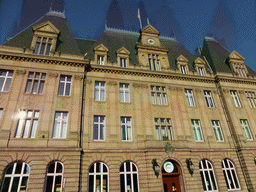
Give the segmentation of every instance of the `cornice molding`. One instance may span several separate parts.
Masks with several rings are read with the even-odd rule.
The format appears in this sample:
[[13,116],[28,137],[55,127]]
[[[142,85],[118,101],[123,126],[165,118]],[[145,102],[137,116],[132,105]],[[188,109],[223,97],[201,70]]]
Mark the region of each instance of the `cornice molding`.
[[91,72],[98,72],[109,73],[127,75],[139,76],[150,77],[161,78],[168,79],[172,79],[188,81],[200,82],[211,83],[215,83],[215,79],[211,77],[201,77],[197,76],[180,74],[174,73],[163,72],[153,71],[144,70],[128,68],[123,68],[108,66],[95,65],[91,65]]
[[0,59],[9,60],[22,61],[40,63],[50,64],[63,65],[72,66],[83,67],[87,65],[88,65],[89,68],[89,61],[84,60],[80,60],[64,58],[52,57],[48,56],[44,56],[28,54],[16,53],[10,52],[6,52],[0,51]]
[[243,84],[256,85],[256,79],[239,78],[233,77],[217,76],[215,77],[217,82],[223,82],[234,83]]

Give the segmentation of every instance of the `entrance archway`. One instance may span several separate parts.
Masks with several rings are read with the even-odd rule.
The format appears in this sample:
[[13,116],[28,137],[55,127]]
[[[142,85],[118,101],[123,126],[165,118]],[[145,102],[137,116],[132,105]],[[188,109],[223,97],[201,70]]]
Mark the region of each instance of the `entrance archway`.
[[162,166],[162,178],[164,190],[164,192],[181,192],[181,181],[180,177],[181,175],[181,171],[180,167],[178,163],[172,160],[168,160],[164,162]]

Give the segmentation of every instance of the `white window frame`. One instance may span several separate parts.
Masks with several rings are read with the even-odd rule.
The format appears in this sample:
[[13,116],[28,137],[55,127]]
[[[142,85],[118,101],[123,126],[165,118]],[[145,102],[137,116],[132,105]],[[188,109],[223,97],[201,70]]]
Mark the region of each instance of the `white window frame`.
[[[68,119],[69,115],[68,112],[63,112],[57,111],[55,112],[54,123],[52,137],[52,138],[57,139],[65,139],[67,134],[68,123]],[[56,117],[57,113],[60,113],[60,116],[58,117]],[[60,125],[56,127],[56,124],[58,124]],[[66,114],[65,118],[64,115],[64,114]]]
[[[72,76],[68,75],[60,75],[59,87],[58,91],[58,95],[61,96],[70,96],[71,94],[72,80]],[[61,84],[65,84],[64,85],[63,93],[61,95],[60,90]],[[69,94],[66,94],[66,90],[68,89],[67,86],[68,88],[68,84],[70,85],[69,88]],[[64,80],[61,80],[61,78],[63,78],[64,76]],[[67,79],[70,78],[70,81]]]
[[127,68],[127,59],[125,58],[120,58],[120,67],[125,68]]
[[119,93],[120,97],[120,102],[128,102],[129,104],[130,100],[130,93],[129,84],[125,83],[120,83],[120,87],[118,88],[120,88],[119,92],[120,94]]
[[244,64],[241,64],[235,63],[234,66],[239,77],[243,78],[247,78],[247,76]]
[[245,119],[240,119],[240,122],[245,136],[246,140],[253,140],[253,138],[249,125],[247,120]]
[[95,81],[94,96],[94,100],[97,101],[105,101],[106,97],[106,83],[103,81]]
[[36,72],[29,72],[26,86],[25,91],[25,93],[39,94],[43,94],[44,84],[45,86],[46,73]]
[[223,142],[224,140],[223,131],[222,133],[222,128],[221,128],[219,120],[212,120],[212,125],[216,140],[219,142]]
[[[137,192],[141,191],[139,189],[139,179],[138,168],[135,163],[134,163],[130,161],[127,161],[123,163],[120,167],[120,169],[122,165],[124,165],[124,171],[122,171],[120,170],[120,189],[122,184],[121,181],[121,175],[124,175],[124,183],[125,181],[124,185],[125,191],[129,192],[130,191],[135,192],[134,191],[134,180],[133,178],[136,173],[137,177],[137,182],[138,190]],[[131,181],[131,186],[128,187],[127,182],[127,175],[130,175]],[[130,163],[130,171],[127,170],[127,163]],[[133,171],[133,165],[135,166],[136,170],[137,171]],[[130,190],[129,189],[130,187]]]
[[148,57],[149,67],[151,71],[161,71],[161,67],[159,55],[152,54],[148,54]]
[[21,110],[18,114],[18,122],[17,124],[15,138],[35,138],[37,130],[39,120],[40,112],[39,110]]
[[[94,178],[93,189],[94,190],[89,192],[98,192],[98,191],[96,188],[96,176],[98,176],[99,175],[101,179],[100,189],[99,191],[101,192],[103,192],[103,176],[106,175],[107,175],[107,191],[109,192],[109,169],[107,165],[105,163],[101,162],[96,162],[92,164],[89,169],[90,171],[91,166],[95,165],[94,166],[94,171],[92,174],[89,170],[89,176],[93,176]],[[100,163],[100,172],[96,172],[96,164],[99,163]],[[107,170],[107,172],[103,172],[103,166],[105,166]],[[88,189],[90,189],[90,181],[89,182]],[[88,178],[90,179],[90,177]]]
[[[93,120],[94,124],[93,129],[93,140],[96,141],[104,141],[105,139],[105,130],[106,120],[105,116],[94,115],[94,119]],[[98,134],[97,133],[97,138],[94,137],[95,131],[96,131],[95,128],[96,130],[95,126],[97,126]],[[100,119],[103,118],[103,122],[100,122]],[[95,118],[97,118],[97,121],[95,121]],[[101,124],[102,126],[102,131],[101,128]],[[101,137],[102,135],[102,139]]]
[[[52,38],[42,37],[37,37],[36,41],[34,54],[41,55],[45,55],[49,56],[50,54],[53,42],[53,39]],[[45,46],[43,49],[42,46],[44,43],[45,45]]]
[[255,92],[247,91],[245,91],[245,94],[249,103],[251,108],[256,108],[256,99]]
[[192,119],[191,121],[193,129],[193,131],[196,143],[197,142],[203,142],[204,140],[201,128],[200,121],[201,120],[196,119]]
[[241,104],[237,91],[231,90],[230,92],[232,100],[233,100],[235,107],[241,107]]
[[[53,179],[52,190],[51,192],[56,192],[54,191],[55,187],[56,183],[55,184],[56,178],[57,176],[61,176],[61,186],[60,186],[61,188],[59,192],[62,192],[64,187],[64,179],[65,181],[64,177],[63,179],[64,167],[62,163],[58,161],[54,161],[54,162],[52,162],[48,165],[47,170],[45,185],[45,190],[43,191],[46,191],[47,187],[46,189],[47,185],[47,180],[48,176],[51,177],[52,175]],[[49,170],[50,165],[52,164],[54,163],[54,173],[50,173],[48,172]],[[62,171],[61,173],[57,173],[56,168],[57,170],[57,164],[60,164],[62,167]]]
[[197,106],[196,105],[193,93],[192,89],[185,89],[185,94],[188,106],[193,107]]
[[187,69],[185,65],[180,65],[181,73],[183,74],[187,74]]
[[[132,141],[132,118],[130,117],[122,117],[120,118],[121,126],[121,140],[124,141]],[[124,119],[124,123],[122,123],[122,119]],[[124,139],[123,137],[124,134]]]
[[[3,79],[3,83],[1,87],[0,86],[0,91],[3,92],[8,92],[11,85],[11,83],[13,75],[13,71],[11,70],[0,69],[0,75],[0,79]],[[6,74],[4,75],[1,74],[2,72],[6,72]],[[8,86],[7,82],[8,81],[10,82]]]
[[[232,161],[228,159],[223,159],[222,164],[222,168],[226,182],[226,183],[228,190],[229,191],[238,190],[242,189],[240,187],[240,185],[237,175],[235,168],[235,167]],[[227,161],[228,166],[227,168],[224,162],[225,161]],[[236,184],[235,179],[237,181],[238,187]],[[231,184],[233,184],[234,188],[230,188],[232,187]],[[227,173],[229,172],[230,174]],[[231,177],[228,176],[230,175]]]
[[198,67],[199,75],[201,76],[205,76],[205,71],[203,67]]
[[100,65],[104,65],[104,57],[106,56],[101,55],[97,55],[97,64]]
[[[156,134],[157,140],[173,140],[173,134],[171,120],[170,118],[154,118]],[[165,137],[166,139],[163,138]]]
[[206,101],[207,107],[212,108],[214,108],[215,107],[213,98],[211,92],[211,91],[204,90],[204,96]]
[[[17,161],[19,162],[17,162],[10,164],[6,170],[5,174],[3,180],[1,188],[1,192],[3,190],[4,182],[6,178],[11,178],[9,184],[8,191],[5,192],[11,192],[12,186],[13,186],[13,182],[14,178],[20,177],[19,178],[18,188],[16,190],[19,192],[21,188],[22,180],[25,176],[26,177],[28,178],[25,186],[25,191],[27,191],[27,187],[29,179],[30,169],[29,165],[22,161]],[[19,174],[15,173],[17,165],[17,163],[21,163],[22,162],[22,164],[21,173]],[[12,172],[13,173],[9,174],[6,173],[7,171],[10,167],[10,166],[14,166],[12,168]],[[24,173],[24,169],[27,168],[24,166],[27,166],[28,170],[28,173]]]
[[[201,178],[203,183],[203,185],[207,188],[203,190],[205,191],[216,192],[218,191],[218,188],[214,171],[213,166],[209,160],[204,159],[199,162],[199,169],[201,174]],[[205,166],[207,167],[204,167],[204,165],[203,161],[205,161]],[[211,172],[212,174],[212,175],[210,174]],[[205,176],[208,175],[208,177]],[[214,188],[215,185],[215,190]],[[212,177],[213,175],[213,179]]]
[[166,87],[164,86],[150,86],[151,88],[151,94],[152,104],[163,105],[168,105],[167,96]]

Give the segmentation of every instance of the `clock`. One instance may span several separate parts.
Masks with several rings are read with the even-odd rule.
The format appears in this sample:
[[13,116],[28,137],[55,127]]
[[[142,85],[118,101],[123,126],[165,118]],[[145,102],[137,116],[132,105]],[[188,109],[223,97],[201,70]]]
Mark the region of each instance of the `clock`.
[[149,38],[148,37],[147,42],[152,45],[155,44],[155,40],[151,38]]
[[168,161],[166,162],[165,162],[163,166],[164,170],[168,173],[172,173],[174,171],[174,167],[173,163],[172,163]]

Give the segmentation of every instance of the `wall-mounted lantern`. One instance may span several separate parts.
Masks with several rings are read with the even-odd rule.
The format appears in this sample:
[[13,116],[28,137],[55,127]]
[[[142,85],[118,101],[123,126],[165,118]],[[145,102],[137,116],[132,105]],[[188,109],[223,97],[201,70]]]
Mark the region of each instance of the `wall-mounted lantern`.
[[194,172],[194,165],[191,159],[192,158],[187,158],[186,160],[188,171],[189,169],[189,172],[191,175],[192,176]]
[[158,164],[156,159],[153,159],[152,161],[153,169],[155,173],[155,174],[157,177],[158,178],[160,170],[160,166]]
[[256,156],[254,159],[255,164],[256,166]]

